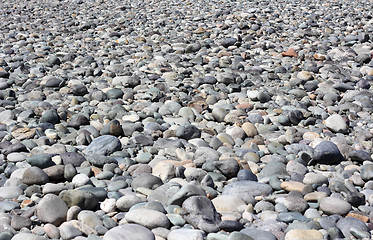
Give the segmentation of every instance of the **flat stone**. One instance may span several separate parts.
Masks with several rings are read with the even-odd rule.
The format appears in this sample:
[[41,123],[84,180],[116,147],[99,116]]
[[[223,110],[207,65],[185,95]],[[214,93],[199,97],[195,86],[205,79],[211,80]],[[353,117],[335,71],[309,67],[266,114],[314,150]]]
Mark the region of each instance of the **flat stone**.
[[155,240],[155,237],[153,233],[147,228],[137,224],[124,224],[119,226],[118,226],[111,229],[103,235],[103,240],[119,240],[117,239],[126,240]]
[[293,229],[288,232],[287,232],[285,236],[285,240],[320,240],[324,239],[323,236],[323,235],[320,231],[311,229]]
[[170,222],[166,215],[163,213],[153,210],[142,208],[140,209],[134,209],[129,211],[125,216],[127,222],[131,223],[135,223],[141,225],[150,229],[152,229],[160,227],[165,228],[169,228],[170,226]]
[[320,200],[320,210],[329,215],[335,214],[342,215],[342,216],[347,214],[351,209],[351,205],[347,202],[338,198],[332,197],[327,197]]
[[204,240],[205,238],[205,234],[202,230],[192,229],[175,229],[177,230],[173,230],[167,235],[167,239],[170,240],[191,240],[189,239],[198,240]]
[[93,140],[86,149],[84,149],[83,153],[91,155],[93,154],[102,155],[106,156],[116,151],[121,149],[121,143],[117,137],[109,135],[103,135]]

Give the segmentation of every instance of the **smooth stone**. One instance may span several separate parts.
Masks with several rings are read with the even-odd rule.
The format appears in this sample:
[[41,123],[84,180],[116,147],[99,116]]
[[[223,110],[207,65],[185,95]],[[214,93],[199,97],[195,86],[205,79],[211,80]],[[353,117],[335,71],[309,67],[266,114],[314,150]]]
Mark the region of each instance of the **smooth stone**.
[[[355,150],[348,153],[348,158],[349,158],[353,161],[363,162],[366,161],[372,161],[371,154],[369,152],[362,150]],[[8,157],[9,159],[9,154]]]
[[47,240],[47,238],[45,238],[45,237],[30,233],[22,233],[22,232],[17,234],[12,237],[12,240],[27,240],[25,239],[30,240]]
[[83,153],[91,155],[94,154],[100,155],[104,155],[105,156],[110,154],[121,149],[122,145],[118,138],[114,136],[108,135],[103,135],[93,140],[86,149],[84,149]]
[[305,186],[303,183],[299,182],[296,182],[292,181],[290,182],[282,182],[281,184],[281,188],[289,192],[291,191],[295,191],[302,192],[304,190]]
[[113,120],[111,121],[103,126],[103,127],[100,131],[100,135],[112,135],[118,137],[123,135],[123,130],[121,125],[119,121],[117,120]]
[[113,228],[106,232],[104,236],[103,235],[103,240],[119,240],[117,239],[126,240],[155,240],[155,237],[153,233],[147,228],[137,224],[124,224]]
[[167,240],[192,240],[190,239],[197,240],[204,240],[205,238],[205,234],[203,231],[195,229],[175,229],[177,230],[172,230],[167,236]]
[[30,219],[29,218],[16,215],[13,215],[11,221],[11,227],[18,231],[23,228],[27,228],[31,227],[32,223]]
[[135,223],[141,225],[150,229],[152,229],[160,227],[165,228],[169,228],[171,223],[165,214],[154,210],[142,208],[138,209],[136,209],[130,210],[127,214],[126,212],[125,219],[130,223]]
[[207,197],[199,196],[191,196],[183,202],[182,206],[184,219],[195,228],[200,229],[208,233],[215,232],[219,230],[219,225],[221,221],[220,216],[217,212],[212,202]]
[[[164,205],[169,205],[168,203],[180,189],[181,187],[181,185],[177,183],[173,182],[169,182],[165,184],[152,191],[148,196],[148,201],[158,201]],[[185,200],[186,198],[183,200],[182,200],[180,204]]]
[[303,179],[303,183],[306,184],[311,185],[315,184],[320,185],[328,183],[328,179],[327,177],[323,175],[318,173],[310,172],[311,173],[306,173]]
[[79,229],[74,226],[69,222],[64,222],[59,228],[60,231],[60,235],[63,240],[68,240],[73,239],[79,236],[82,236],[83,234]]
[[251,170],[247,169],[241,169],[237,174],[237,179],[240,181],[248,180],[251,181],[258,181],[257,177]]
[[215,163],[215,167],[228,179],[232,178],[237,176],[237,174],[240,169],[240,167],[236,159],[231,158],[231,159],[224,160],[220,160],[216,162]]
[[60,233],[57,227],[52,224],[48,223],[44,225],[44,230],[47,236],[52,239],[59,239],[60,237]]
[[241,198],[237,196],[222,195],[213,199],[212,202],[215,208],[218,212],[238,212],[240,207],[246,205],[246,204]]
[[249,137],[254,137],[259,134],[258,133],[258,132],[254,124],[249,122],[245,122],[242,126],[242,128],[245,132],[248,138]]
[[228,240],[254,240],[254,239],[247,235],[239,232],[233,232],[229,235]]
[[320,210],[324,212],[326,214],[331,215],[336,214],[344,216],[345,215],[351,210],[351,204],[345,201],[335,197],[327,197],[320,200]]
[[338,114],[333,114],[325,120],[325,125],[332,131],[336,133],[347,133],[348,129],[348,127],[345,120]]
[[166,204],[169,205],[177,205],[181,206],[185,200],[192,196],[206,196],[206,194],[204,190],[200,187],[196,185],[192,184],[187,184],[176,190],[179,190],[170,198]]
[[84,156],[79,153],[75,152],[68,152],[60,154],[60,156],[64,165],[71,164],[75,167],[79,167],[86,159]]
[[164,184],[160,178],[148,173],[144,173],[134,178],[131,184],[131,186],[134,190],[135,189],[142,187],[151,189],[155,189]]
[[361,231],[365,232],[369,232],[368,228],[364,222],[358,219],[351,217],[347,217],[345,218],[341,218],[336,224],[336,225],[342,232],[346,239],[347,238],[351,238],[352,236],[351,231],[352,229]]
[[87,225],[92,228],[96,228],[98,226],[102,226],[103,224],[102,220],[101,220],[99,215],[92,211],[84,210],[78,213],[77,219],[81,222]]
[[285,240],[320,240],[324,239],[323,236],[323,235],[320,231],[311,229],[293,229],[288,232],[287,232],[285,236]]
[[41,169],[38,167],[31,167],[27,169],[26,169],[22,177],[22,182],[28,185],[34,185],[32,184],[42,185],[47,183],[48,181],[49,183],[49,178],[47,174]]
[[283,212],[278,215],[278,219],[286,223],[290,223],[296,221],[302,221],[302,222],[307,220],[308,219],[299,212]]
[[18,186],[2,186],[4,187],[0,187],[0,198],[5,199],[15,199],[19,197],[19,196],[23,194],[23,189]]
[[85,125],[89,125],[90,124],[89,119],[85,116],[81,114],[76,114],[74,115],[73,115],[68,123],[68,125],[69,127],[78,128],[81,126]]
[[363,181],[364,180],[366,182],[373,179],[373,164],[367,164],[362,166],[360,171],[360,175]]
[[99,199],[92,193],[82,190],[65,190],[67,191],[62,191],[59,195],[59,197],[63,199],[68,206],[69,207],[75,206],[79,206],[81,209],[92,210],[96,209],[99,204]]
[[272,188],[267,184],[253,181],[249,181],[245,180],[246,181],[233,182],[226,185],[223,190],[222,195],[230,195],[237,196],[241,197],[242,195],[249,194],[254,197],[257,196],[268,195],[272,192]]
[[56,124],[60,122],[60,118],[56,110],[55,109],[52,109],[44,111],[40,119],[40,123],[47,123]]
[[285,164],[281,162],[272,161],[268,163],[267,163],[263,169],[262,169],[258,175],[258,178],[261,179],[265,179],[271,177],[275,175],[288,175],[288,173],[286,170],[286,166]]
[[52,160],[52,155],[48,154],[41,154],[32,156],[26,158],[26,160],[30,165],[35,166],[40,168],[44,168],[49,167],[55,164],[54,163]]
[[37,206],[37,215],[40,220],[45,223],[50,223],[57,226],[59,225],[66,220],[67,212],[68,211],[68,207],[64,201],[59,197],[53,194],[46,194],[40,201]]
[[135,195],[125,195],[127,196],[123,196],[116,201],[116,207],[120,210],[125,212],[129,211],[130,208],[135,205],[139,203],[143,202],[143,199]]
[[317,145],[314,150],[314,154],[313,158],[312,163],[329,164],[335,164],[340,162],[344,159],[338,148],[333,142],[329,141],[323,141]]
[[277,240],[276,236],[271,233],[270,232],[258,229],[250,229],[246,228],[240,231],[240,232],[245,234],[247,235],[253,239],[270,240]]
[[91,155],[86,155],[86,157],[88,161],[89,162],[95,166],[99,167],[103,167],[105,164],[116,163],[117,163],[117,160],[113,157],[105,156],[97,154],[93,154]]

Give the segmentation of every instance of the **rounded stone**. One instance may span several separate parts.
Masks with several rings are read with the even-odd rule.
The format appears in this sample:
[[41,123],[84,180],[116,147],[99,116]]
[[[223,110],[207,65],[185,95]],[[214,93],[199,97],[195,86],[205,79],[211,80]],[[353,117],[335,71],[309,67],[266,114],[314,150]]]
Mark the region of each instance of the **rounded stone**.
[[126,240],[155,240],[155,237],[153,233],[147,228],[143,226],[136,224],[125,224],[118,226],[111,229],[103,235],[103,240],[119,240],[117,239]]
[[320,210],[324,212],[326,214],[331,215],[336,214],[344,216],[345,215],[351,210],[351,204],[350,204],[347,202],[338,198],[332,197],[327,197],[320,200]]
[[166,215],[163,213],[153,210],[142,208],[138,209],[136,209],[130,210],[127,214],[126,212],[125,219],[130,223],[135,223],[141,225],[150,229],[152,229],[160,227],[165,228],[169,228],[170,226],[170,222]]
[[68,209],[68,207],[64,201],[59,197],[53,194],[46,194],[41,200],[38,204],[37,207],[37,215],[40,220],[45,223],[50,223],[57,226],[59,225],[66,220],[67,213]]

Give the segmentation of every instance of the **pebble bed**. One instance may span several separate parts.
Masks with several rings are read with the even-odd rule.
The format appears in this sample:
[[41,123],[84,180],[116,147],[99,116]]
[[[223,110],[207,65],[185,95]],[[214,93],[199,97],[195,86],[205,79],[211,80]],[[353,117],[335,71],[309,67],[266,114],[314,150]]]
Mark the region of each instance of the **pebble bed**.
[[0,7],[0,240],[39,240],[54,239],[71,240],[262,240],[371,239],[373,227],[373,86],[373,16],[371,0],[330,0],[227,1],[205,0],[100,0],[2,0]]

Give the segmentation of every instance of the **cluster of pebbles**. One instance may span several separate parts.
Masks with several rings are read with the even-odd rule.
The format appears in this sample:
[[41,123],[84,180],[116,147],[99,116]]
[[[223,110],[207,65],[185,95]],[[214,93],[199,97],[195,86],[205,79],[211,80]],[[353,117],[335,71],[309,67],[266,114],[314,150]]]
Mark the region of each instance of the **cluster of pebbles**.
[[213,0],[131,0],[60,0],[4,0],[0,7],[0,240],[43,240],[47,239],[78,240],[190,240],[371,239],[373,227],[373,86],[373,15],[370,0],[353,1],[343,0],[322,1],[288,0],[217,1]]

